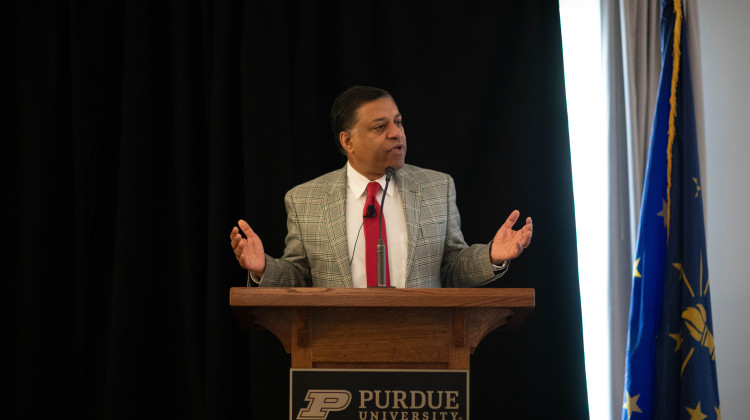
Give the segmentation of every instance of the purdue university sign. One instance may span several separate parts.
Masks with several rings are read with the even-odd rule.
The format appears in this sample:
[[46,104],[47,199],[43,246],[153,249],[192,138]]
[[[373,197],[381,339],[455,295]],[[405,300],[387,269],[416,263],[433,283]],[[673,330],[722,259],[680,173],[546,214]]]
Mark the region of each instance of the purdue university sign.
[[468,370],[357,370],[291,369],[290,392],[290,420],[340,420],[468,420]]

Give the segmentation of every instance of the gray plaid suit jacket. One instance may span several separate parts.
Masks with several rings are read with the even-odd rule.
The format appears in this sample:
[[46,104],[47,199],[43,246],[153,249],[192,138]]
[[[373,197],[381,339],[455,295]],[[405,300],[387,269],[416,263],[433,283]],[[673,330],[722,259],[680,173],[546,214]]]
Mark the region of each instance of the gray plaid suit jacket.
[[[401,195],[408,232],[408,249],[405,287],[417,288],[456,287],[472,287],[490,283],[504,274],[506,270],[496,271],[489,258],[489,244],[467,246],[460,228],[460,218],[455,199],[455,186],[452,178],[446,174],[405,164],[394,177]],[[353,287],[346,231],[345,202],[347,190],[346,166],[293,188],[285,196],[288,231],[284,255],[279,260],[266,255],[266,268],[260,285],[288,287]]]

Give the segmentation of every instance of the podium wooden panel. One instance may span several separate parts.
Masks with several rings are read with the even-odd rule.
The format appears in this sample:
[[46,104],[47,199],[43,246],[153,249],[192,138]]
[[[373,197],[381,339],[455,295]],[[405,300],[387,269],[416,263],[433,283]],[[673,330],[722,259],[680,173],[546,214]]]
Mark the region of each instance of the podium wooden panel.
[[488,333],[497,328],[513,328],[519,325],[534,307],[535,289],[403,289],[389,288],[368,289],[284,288],[238,288],[230,288],[230,306],[244,329],[266,328],[276,335],[291,356],[291,368],[363,368],[386,369],[469,369],[469,356]]

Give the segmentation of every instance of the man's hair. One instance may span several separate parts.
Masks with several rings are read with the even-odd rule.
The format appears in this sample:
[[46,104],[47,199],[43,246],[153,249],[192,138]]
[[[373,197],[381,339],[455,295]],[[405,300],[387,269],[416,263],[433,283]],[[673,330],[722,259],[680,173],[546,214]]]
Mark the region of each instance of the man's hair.
[[346,152],[341,145],[339,139],[340,132],[352,129],[356,122],[358,117],[356,114],[357,109],[364,104],[382,98],[387,97],[393,99],[392,95],[388,92],[382,89],[368,86],[352,86],[343,92],[334,100],[330,114],[331,126],[335,140],[339,150],[342,154],[346,155]]

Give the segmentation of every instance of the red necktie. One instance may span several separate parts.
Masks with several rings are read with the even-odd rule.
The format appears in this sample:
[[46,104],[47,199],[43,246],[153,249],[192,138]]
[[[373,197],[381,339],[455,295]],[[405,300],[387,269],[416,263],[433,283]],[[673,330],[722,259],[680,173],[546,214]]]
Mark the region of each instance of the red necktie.
[[[380,236],[380,230],[379,226],[380,220],[380,205],[377,201],[377,194],[380,189],[380,184],[376,182],[370,182],[367,186],[367,196],[363,212],[364,220],[364,228],[366,247],[365,251],[366,259],[367,287],[377,286],[377,244]],[[386,247],[386,286],[390,286],[389,271],[385,218],[382,222],[382,235],[384,243]],[[368,207],[372,205],[375,209],[374,216],[368,218]]]

